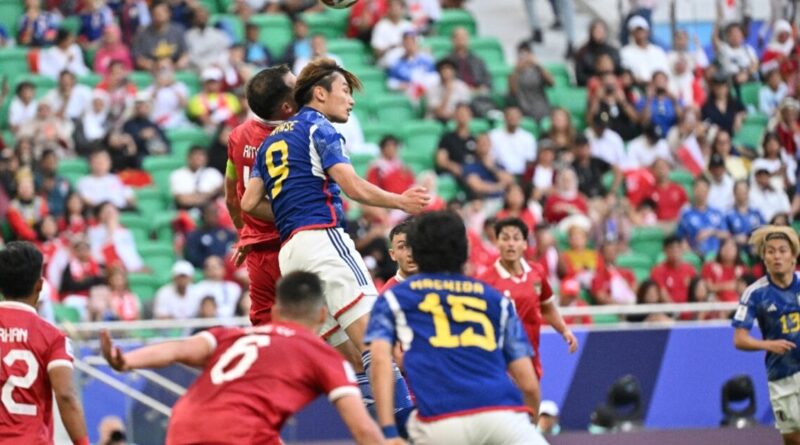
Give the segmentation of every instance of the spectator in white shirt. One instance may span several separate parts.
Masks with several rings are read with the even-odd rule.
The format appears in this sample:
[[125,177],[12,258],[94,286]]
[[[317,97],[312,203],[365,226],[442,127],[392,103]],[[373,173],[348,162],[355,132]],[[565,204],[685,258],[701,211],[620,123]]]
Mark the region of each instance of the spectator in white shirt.
[[771,174],[766,168],[759,168],[755,173],[755,182],[751,188],[749,198],[751,206],[760,212],[765,221],[771,221],[776,214],[783,213],[789,213],[791,210],[791,204],[785,191],[773,188],[770,182]]
[[42,100],[51,103],[57,115],[71,119],[79,119],[90,106],[92,99],[92,89],[82,84],[78,84],[75,75],[68,71],[64,71],[59,75],[58,82],[58,86],[46,94]]
[[171,173],[170,178],[170,189],[177,205],[181,209],[194,209],[204,206],[221,193],[224,180],[220,172],[213,168],[207,166],[208,162],[208,157],[205,149],[199,146],[193,146],[188,153],[186,166]]
[[220,257],[214,256],[207,258],[204,264],[204,279],[195,285],[193,291],[195,298],[199,301],[208,296],[213,296],[217,304],[218,312],[218,316],[223,318],[234,317],[238,303],[242,293],[241,287],[235,282],[224,280],[225,270],[223,261]]
[[733,78],[735,84],[741,84],[747,82],[752,79],[757,75],[759,64],[759,59],[754,49],[745,42],[745,34],[742,26],[738,23],[730,23],[725,30],[726,40],[720,39],[717,24],[712,32],[712,43],[721,67],[720,71],[722,75]]
[[643,134],[629,142],[627,149],[628,167],[633,168],[648,168],[659,158],[667,160],[671,162],[672,157],[669,146],[666,140],[659,137],[656,127],[651,124],[643,127]]
[[209,66],[217,66],[222,67],[228,65],[228,50],[232,44],[231,40],[225,32],[208,24],[209,18],[209,14],[206,8],[202,6],[198,6],[193,9],[193,26],[185,34],[190,66],[200,71]]
[[700,44],[699,39],[695,36],[694,43],[695,47],[693,51],[689,51],[689,36],[687,30],[681,29],[675,32],[673,38],[673,47],[667,54],[667,56],[670,66],[674,66],[678,60],[685,60],[688,72],[694,72],[696,68],[706,68],[709,64],[708,58]]
[[521,110],[516,105],[507,105],[504,112],[505,122],[504,127],[492,130],[489,134],[492,146],[492,153],[498,164],[503,167],[505,171],[513,175],[523,175],[529,163],[535,162],[537,154],[537,146],[536,141],[532,134],[520,127],[522,116]]
[[11,129],[12,133],[16,133],[21,125],[35,118],[38,102],[35,98],[35,88],[34,84],[28,81],[22,81],[17,85],[15,95],[10,104],[8,119],[8,123]]
[[190,125],[185,113],[190,91],[185,84],[175,80],[174,64],[170,58],[161,58],[154,65],[153,73],[154,82],[141,92],[152,100],[151,115],[151,120],[163,129],[172,129]]
[[93,256],[98,263],[108,268],[116,266],[108,263],[115,256],[128,272],[139,272],[145,269],[144,263],[138,252],[135,240],[131,232],[120,224],[119,217],[119,212],[113,204],[107,202],[99,205],[95,211],[95,216],[98,223],[88,229],[87,236]]
[[40,52],[38,64],[39,70],[39,74],[55,79],[62,71],[67,70],[79,76],[90,73],[83,60],[83,55],[79,45],[75,43],[74,36],[67,30],[62,28],[58,30],[55,42],[55,45]]
[[104,202],[110,202],[119,209],[132,207],[134,203],[134,195],[132,190],[127,186],[123,184],[119,177],[115,174],[110,173],[111,167],[111,159],[109,153],[103,150],[98,150],[90,155],[90,175],[84,177],[80,179],[77,186],[78,192],[87,206],[96,206]]
[[158,319],[176,319],[180,320],[193,318],[198,310],[199,302],[193,289],[194,287],[193,280],[195,269],[188,261],[180,260],[173,265],[172,272],[172,282],[159,288],[155,296],[153,312],[154,317]]
[[663,49],[649,42],[650,27],[646,20],[639,16],[634,16],[628,22],[628,30],[633,38],[632,42],[622,48],[621,53],[621,62],[624,67],[630,69],[633,73],[635,80],[639,83],[645,84],[649,82],[656,71],[670,72],[666,54]]
[[375,57],[381,67],[387,68],[393,65],[395,61],[401,57],[403,53],[402,42],[403,36],[406,32],[414,30],[414,26],[409,20],[405,19],[405,6],[403,0],[390,0],[387,15],[377,23],[372,33],[371,44]]
[[788,87],[782,78],[778,68],[775,68],[764,74],[765,82],[759,89],[759,111],[763,114],[770,116],[774,114],[782,100],[788,93]]
[[596,157],[613,166],[625,167],[628,162],[624,142],[620,135],[608,127],[608,117],[606,113],[599,113],[593,117],[592,126],[586,129],[585,134],[590,143],[592,156]]
[[708,194],[708,205],[724,213],[732,209],[734,204],[734,185],[735,181],[726,169],[726,164],[723,156],[718,153],[713,153],[710,158],[708,170],[710,174],[708,178],[710,187]]
[[440,61],[436,64],[436,68],[439,74],[439,82],[427,89],[425,93],[426,99],[427,116],[430,118],[435,118],[441,121],[449,121],[454,117],[457,106],[462,103],[469,103],[472,95],[470,88],[465,82],[457,78],[456,65],[450,60],[445,59]]

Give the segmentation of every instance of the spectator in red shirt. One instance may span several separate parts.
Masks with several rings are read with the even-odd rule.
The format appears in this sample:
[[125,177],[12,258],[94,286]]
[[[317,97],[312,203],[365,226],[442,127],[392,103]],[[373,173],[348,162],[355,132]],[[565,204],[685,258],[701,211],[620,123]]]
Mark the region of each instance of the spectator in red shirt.
[[469,250],[466,275],[476,277],[482,275],[484,271],[491,267],[499,255],[496,245],[496,237],[494,229],[496,218],[490,217],[485,220],[483,224],[483,228],[481,233],[475,230],[471,229],[467,231]]
[[139,297],[131,291],[129,287],[127,273],[123,268],[110,268],[107,278],[110,294],[110,309],[114,319],[125,321],[136,320],[140,318],[141,307]]
[[366,44],[370,44],[373,29],[379,20],[387,14],[388,10],[388,0],[361,0],[350,8],[350,16],[348,20],[347,37],[352,38],[356,38],[362,41]]
[[655,203],[655,212],[659,221],[666,222],[672,222],[677,220],[680,214],[681,209],[688,201],[688,197],[683,187],[669,179],[670,166],[667,160],[658,158],[652,166],[652,170],[656,180],[656,184],[649,198]]
[[597,304],[632,304],[636,302],[636,279],[632,271],[626,268],[617,267],[615,264],[619,247],[618,242],[608,242],[602,246],[601,251],[604,265],[596,271],[594,278],[591,283],[591,294]]
[[406,166],[398,156],[399,146],[399,142],[396,137],[390,135],[384,136],[380,143],[380,153],[381,157],[375,160],[369,168],[366,174],[366,179],[371,183],[387,191],[394,193],[401,194],[415,184],[415,178],[413,172]]
[[665,261],[655,266],[651,271],[652,280],[659,286],[662,296],[665,300],[677,303],[683,303],[687,302],[689,281],[698,273],[692,265],[682,260],[683,248],[683,240],[676,235],[671,235],[664,239],[664,249],[666,256]]
[[800,118],[800,101],[791,97],[786,97],[781,102],[777,113],[778,117],[778,121],[775,125],[773,130],[777,133],[782,146],[789,155],[795,156],[800,139],[800,123],[798,122]]
[[77,191],[71,191],[65,199],[65,209],[64,214],[58,219],[58,226],[59,232],[63,232],[67,235],[78,234],[85,234],[88,228],[93,222],[90,218],[88,209]]
[[557,223],[568,216],[577,214],[588,215],[588,205],[586,199],[578,190],[578,181],[575,172],[571,169],[567,168],[560,171],[556,177],[556,191],[548,197],[545,203],[543,214],[544,219],[549,223]]
[[123,67],[128,71],[134,68],[131,54],[129,49],[121,40],[121,32],[118,25],[109,25],[104,29],[102,42],[95,55],[93,66],[96,73],[105,76],[109,69],[111,62],[116,60],[121,62]]
[[702,268],[701,275],[707,282],[710,291],[716,294],[718,300],[726,302],[735,302],[739,300],[739,295],[736,289],[737,280],[744,275],[749,273],[749,269],[744,264],[741,258],[739,247],[733,238],[729,238],[723,241],[717,254],[715,261],[707,263]]
[[532,184],[526,184],[524,188],[515,182],[507,187],[504,195],[503,208],[496,213],[496,219],[501,220],[512,217],[521,219],[527,226],[530,233],[532,233],[538,221],[535,215],[528,206],[532,189]]

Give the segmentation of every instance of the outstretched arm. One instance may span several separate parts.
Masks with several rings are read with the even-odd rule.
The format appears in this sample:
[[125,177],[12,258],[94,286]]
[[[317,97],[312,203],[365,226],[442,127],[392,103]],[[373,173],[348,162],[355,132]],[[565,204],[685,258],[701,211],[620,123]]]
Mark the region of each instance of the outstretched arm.
[[57,366],[49,370],[48,374],[59,411],[65,428],[74,445],[89,445],[89,440],[87,430],[84,419],[84,414],[81,403],[74,388],[73,371],[71,367],[65,366]]
[[566,325],[555,303],[552,299],[548,300],[541,304],[541,312],[543,319],[559,333],[564,339],[568,346],[570,354],[576,352],[578,346],[578,342],[576,338],[569,328]]
[[179,363],[196,367],[204,366],[214,350],[212,345],[206,337],[208,333],[200,333],[183,340],[168,342],[146,346],[124,354],[120,348],[114,345],[108,331],[103,331],[100,338],[103,355],[111,367],[116,370],[122,372],[143,368],[159,368],[168,366],[175,363]]
[[378,207],[399,209],[411,214],[417,214],[429,204],[430,197],[423,187],[415,186],[410,188],[400,195],[388,192],[370,183],[359,176],[349,163],[337,163],[330,167],[327,172],[341,188],[347,196],[360,203]]

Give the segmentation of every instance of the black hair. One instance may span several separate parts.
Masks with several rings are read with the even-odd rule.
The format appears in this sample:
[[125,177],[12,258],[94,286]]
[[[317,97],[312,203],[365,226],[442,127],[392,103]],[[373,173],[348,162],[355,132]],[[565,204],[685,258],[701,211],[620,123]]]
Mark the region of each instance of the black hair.
[[68,29],[64,28],[59,28],[57,31],[54,41],[55,45],[58,45],[62,43],[66,40],[71,36],[71,32]]
[[449,211],[438,211],[424,214],[416,220],[411,231],[408,236],[408,243],[412,250],[412,255],[421,272],[434,273],[441,272],[460,273],[467,259],[468,250],[465,225],[456,213]]
[[658,289],[658,285],[653,279],[647,279],[640,283],[637,289],[636,294],[637,304],[645,304],[645,297],[649,289],[654,286]]
[[264,120],[272,120],[283,102],[291,100],[291,89],[285,82],[284,77],[291,72],[287,64],[283,64],[264,69],[251,78],[245,87],[248,104],[255,115]]
[[498,238],[503,229],[507,227],[515,227],[520,230],[523,237],[527,242],[528,238],[528,228],[526,224],[519,218],[515,217],[510,217],[497,221],[494,226],[495,233]]
[[362,89],[362,84],[358,77],[337,64],[334,60],[325,58],[313,61],[307,65],[298,76],[294,93],[295,102],[299,106],[306,105],[312,101],[314,87],[319,86],[323,87],[327,91],[331,91],[333,83],[337,73],[343,77],[352,92]]
[[690,281],[688,287],[687,302],[698,302],[697,297],[697,289],[699,285],[704,279],[700,276],[694,276]]
[[30,88],[35,89],[35,85],[31,82],[26,80],[22,81],[16,86],[15,93],[17,95],[21,94],[21,91],[25,88]]
[[439,61],[438,61],[435,66],[437,72],[442,70],[441,69],[446,66],[450,66],[453,70],[456,70],[457,68],[454,62],[449,59],[443,59]]
[[675,244],[677,244],[682,243],[682,239],[679,235],[675,234],[671,234],[664,238],[663,242],[663,246],[665,249]]
[[14,241],[7,244],[4,249],[0,251],[0,292],[6,300],[21,300],[30,297],[36,289],[36,285],[42,277],[43,255],[33,244],[23,241]]
[[699,175],[701,176],[696,177],[694,181],[695,186],[700,183],[705,183],[705,185],[710,187],[711,183],[709,179],[704,175]]
[[189,149],[187,153],[187,157],[189,157],[193,155],[193,154],[197,152],[201,152],[206,153],[206,149],[200,145],[192,145]]
[[585,146],[590,144],[590,143],[587,137],[583,134],[577,134],[574,139],[573,144],[574,147]]
[[718,263],[722,264],[722,248],[725,243],[729,242],[733,242],[735,247],[736,247],[736,251],[734,259],[734,265],[743,265],[744,263],[741,257],[741,249],[738,243],[732,238],[728,238],[721,241],[717,253],[715,260]]
[[324,305],[324,300],[321,281],[317,275],[313,273],[304,271],[295,271],[285,275],[278,281],[276,289],[276,300],[280,307],[281,313],[289,318],[300,319],[308,318],[314,316],[320,307]]
[[533,49],[530,44],[529,41],[525,40],[526,41],[521,41],[517,46],[516,48],[517,52],[522,51],[527,51],[533,53]]
[[386,143],[394,142],[397,145],[399,145],[399,139],[393,135],[389,134],[388,135],[384,135],[381,139],[379,143],[379,147],[381,150],[384,149]]
[[412,229],[414,221],[411,217],[394,226],[391,230],[389,234],[389,239],[390,244],[394,239],[394,237],[400,234],[405,234],[408,239],[409,234]]
[[95,218],[99,219],[101,214],[103,210],[106,206],[111,206],[116,208],[112,202],[108,201],[103,201],[95,206],[92,210]]

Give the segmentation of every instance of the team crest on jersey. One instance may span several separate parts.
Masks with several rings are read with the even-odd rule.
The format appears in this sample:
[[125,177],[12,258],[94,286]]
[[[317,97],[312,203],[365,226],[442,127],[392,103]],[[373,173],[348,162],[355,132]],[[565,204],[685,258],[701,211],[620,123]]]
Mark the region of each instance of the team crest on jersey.
[[541,293],[542,287],[542,283],[539,281],[535,282],[534,281],[533,287],[536,293],[536,294],[540,295]]

